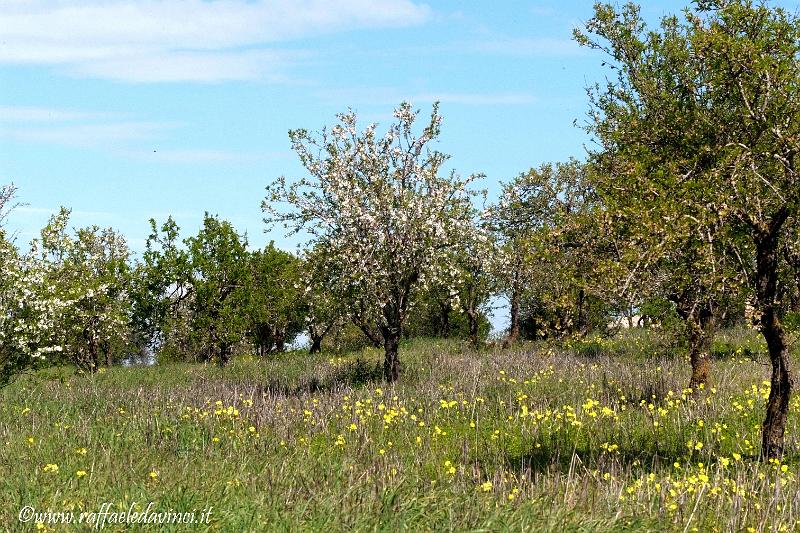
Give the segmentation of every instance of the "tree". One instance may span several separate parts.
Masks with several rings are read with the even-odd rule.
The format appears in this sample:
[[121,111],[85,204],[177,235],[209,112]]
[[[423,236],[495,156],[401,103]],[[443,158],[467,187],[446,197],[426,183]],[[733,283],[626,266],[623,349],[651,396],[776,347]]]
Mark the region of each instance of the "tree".
[[520,175],[504,186],[500,201],[490,209],[490,224],[499,239],[504,260],[498,262],[498,276],[509,297],[511,312],[511,324],[504,345],[511,345],[520,333],[520,325],[524,318],[531,333],[541,336],[577,332],[582,334],[599,325],[597,313],[591,310],[600,307],[602,273],[598,272],[601,257],[607,253],[605,238],[598,223],[602,213],[584,166],[575,159],[564,163],[544,164]]
[[[441,274],[444,256],[459,244],[459,239],[470,223],[470,194],[467,187],[472,178],[462,179],[455,174],[441,175],[447,156],[430,147],[440,133],[441,116],[435,103],[429,123],[417,134],[413,131],[418,114],[408,103],[402,103],[394,112],[396,120],[383,137],[378,136],[376,123],[357,133],[357,116],[353,111],[337,116],[340,123],[314,137],[305,130],[290,131],[292,145],[310,176],[289,185],[283,177],[270,185],[263,206],[268,224],[282,223],[295,231],[306,231],[310,236],[309,247],[320,245],[336,268],[341,294],[350,294],[352,306],[362,301],[381,334],[385,351],[384,374],[387,381],[398,380],[400,369],[398,346],[411,303],[417,292],[434,282]],[[288,203],[293,209],[288,211],[279,210],[278,202]]]
[[472,227],[468,228],[461,240],[461,247],[452,255],[451,264],[455,270],[452,274],[456,277],[455,286],[459,289],[455,296],[457,308],[461,308],[466,315],[468,326],[468,337],[473,348],[479,348],[482,342],[480,331],[481,320],[485,318],[490,297],[496,290],[495,263],[497,259],[496,246],[491,234],[480,217],[475,216]]
[[59,327],[53,333],[58,340],[55,344],[62,347],[64,356],[84,371],[95,372],[103,365],[110,365],[126,355],[130,329],[131,303],[127,289],[129,276],[128,259],[130,255],[125,239],[111,228],[104,229],[94,226],[76,230],[72,238],[67,230],[70,211],[62,208],[41,232],[41,240],[33,246],[40,249],[39,266],[44,269],[43,281],[59,311],[56,321]]
[[305,304],[307,329],[310,342],[310,354],[321,353],[324,338],[332,331],[343,324],[348,318],[345,299],[342,294],[336,293],[340,287],[335,282],[339,278],[338,274],[330,269],[331,265],[323,248],[319,245],[311,249],[306,250],[303,259],[302,283],[304,287],[303,299]]
[[17,192],[17,188],[13,183],[9,184],[0,185],[0,228],[5,227],[5,222],[10,212],[19,205],[15,201]]
[[250,274],[248,278],[248,312],[249,320],[248,333],[256,346],[260,356],[276,351],[283,351],[287,341],[292,341],[304,328],[305,311],[303,303],[301,284],[301,261],[292,254],[275,248],[275,244],[271,243],[262,250],[258,250],[250,254]]
[[154,219],[150,219],[151,233],[147,240],[141,262],[136,265],[132,281],[132,297],[134,301],[133,321],[136,329],[144,338],[145,347],[161,355],[169,353],[181,359],[187,359],[191,350],[189,343],[189,306],[192,296],[191,271],[188,252],[181,246],[179,227],[171,216],[159,227]]
[[721,250],[715,253],[714,243],[706,238],[708,234],[717,234],[715,226],[706,234],[687,228],[686,232],[678,231],[674,227],[662,227],[667,231],[659,246],[648,249],[642,245],[664,234],[663,230],[637,239],[638,257],[647,257],[651,264],[650,269],[642,269],[640,289],[643,296],[651,298],[662,298],[671,303],[674,310],[682,322],[684,334],[688,343],[691,372],[689,386],[696,394],[707,385],[711,368],[711,347],[717,325],[736,296],[730,280],[736,275],[730,256]]
[[238,235],[232,225],[206,213],[204,217],[203,226],[196,236],[185,240],[188,251],[192,297],[190,302],[191,316],[191,327],[196,345],[205,345],[201,355],[206,362],[215,358],[221,366],[227,365],[231,357],[233,346],[244,338],[247,326],[247,309],[249,302],[248,284],[250,272],[248,268],[249,261],[246,238]]
[[65,303],[54,294],[46,278],[47,271],[39,253],[38,242],[34,241],[27,253],[20,253],[8,237],[3,227],[7,215],[13,208],[16,189],[13,185],[0,186],[0,386],[6,385],[19,373],[46,364],[55,357],[59,357],[64,347],[58,343],[59,318]]
[[[589,128],[596,136],[600,146],[593,158],[612,172],[604,194],[615,199],[628,195],[631,213],[639,216],[642,225],[669,228],[668,234],[700,234],[714,255],[729,252],[737,259],[741,287],[754,294],[760,329],[766,341],[772,367],[771,388],[762,429],[762,455],[765,460],[781,456],[793,378],[790,370],[788,341],[781,321],[781,247],[798,223],[800,192],[796,156],[800,148],[800,70],[797,59],[800,48],[800,23],[785,11],[747,0],[701,0],[680,21],[676,16],[663,18],[659,30],[648,30],[641,18],[638,7],[630,3],[619,11],[610,5],[596,4],[594,17],[587,23],[587,33],[575,32],[579,42],[604,52],[615,75],[607,84],[589,89],[592,103]],[[652,212],[645,208],[649,205],[660,206]]]
[[135,302],[134,322],[150,346],[159,356],[208,361],[215,360],[221,365],[227,364],[237,343],[243,341],[248,333],[259,334],[252,329],[265,317],[262,307],[265,292],[273,287],[254,286],[254,280],[263,274],[259,261],[264,258],[261,252],[254,258],[248,251],[246,238],[238,234],[230,223],[206,213],[201,228],[195,236],[180,241],[180,229],[171,216],[160,227],[151,219],[151,230],[141,262],[137,265],[132,290]]
[[27,370],[50,363],[61,356],[63,349],[59,336],[61,312],[66,304],[50,291],[46,276],[46,271],[34,249],[21,255],[0,230],[0,298],[0,386],[7,384],[16,375]]
[[538,225],[538,216],[531,217],[529,210],[530,201],[527,197],[530,190],[526,185],[528,175],[523,173],[507,184],[503,184],[500,198],[497,204],[489,208],[489,224],[495,234],[499,247],[498,254],[503,258],[496,263],[496,276],[501,289],[508,299],[510,307],[510,322],[508,331],[503,343],[503,347],[508,347],[518,340],[520,333],[520,307],[524,287],[528,284],[536,262],[530,255],[529,245]]

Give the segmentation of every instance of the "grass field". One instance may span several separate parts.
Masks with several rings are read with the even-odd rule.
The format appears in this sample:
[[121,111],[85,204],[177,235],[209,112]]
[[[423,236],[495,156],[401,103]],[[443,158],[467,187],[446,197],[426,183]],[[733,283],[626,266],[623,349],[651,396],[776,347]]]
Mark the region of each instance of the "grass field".
[[[213,507],[208,524],[158,526],[165,531],[570,531],[790,531],[800,516],[797,444],[797,398],[792,402],[785,463],[762,464],[756,459],[768,371],[762,345],[752,332],[729,332],[718,339],[711,387],[695,396],[682,389],[688,380],[687,362],[661,349],[644,333],[629,332],[624,338],[557,345],[529,344],[511,350],[476,353],[455,342],[420,340],[403,344],[404,378],[392,387],[375,378],[381,352],[370,350],[342,356],[290,353],[268,361],[238,359],[228,368],[182,364],[140,368],[112,368],[94,376],[77,375],[69,369],[53,369],[23,377],[0,392],[0,530],[82,530],[89,526],[20,523],[18,513],[25,506],[54,511],[98,511],[104,503],[119,511],[133,508],[183,512]],[[105,530],[126,531],[125,525],[107,524]]]

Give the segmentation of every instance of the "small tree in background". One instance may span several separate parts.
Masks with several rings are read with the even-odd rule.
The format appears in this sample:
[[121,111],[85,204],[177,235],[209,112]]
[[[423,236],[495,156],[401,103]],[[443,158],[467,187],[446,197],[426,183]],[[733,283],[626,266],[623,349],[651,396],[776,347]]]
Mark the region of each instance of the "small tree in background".
[[583,334],[605,321],[602,302],[606,280],[599,270],[601,255],[605,253],[606,238],[599,224],[599,219],[602,215],[583,165],[573,159],[566,163],[546,164],[522,174],[504,186],[500,201],[489,210],[490,225],[498,237],[504,259],[497,262],[497,275],[510,301],[511,323],[504,343],[507,347],[517,339],[524,318],[529,333],[538,336],[560,335],[575,332]]
[[349,318],[349,312],[343,295],[336,292],[340,287],[334,282],[340,277],[328,269],[331,265],[320,245],[304,253],[302,265],[303,269],[302,276],[303,298],[306,314],[306,329],[309,336],[311,354],[319,353],[322,349],[323,340],[333,331],[344,324]]
[[33,242],[30,250],[21,254],[8,237],[3,227],[6,218],[15,205],[16,188],[12,185],[0,186],[0,386],[8,384],[17,374],[60,358],[63,348],[57,333],[61,330],[60,316],[66,303],[58,298],[47,282],[47,270],[40,254],[38,241]]
[[[430,147],[440,133],[441,116],[435,104],[429,121],[418,135],[414,130],[418,115],[407,102],[395,109],[396,121],[382,137],[377,135],[377,125],[373,124],[358,132],[356,115],[353,111],[337,116],[340,123],[314,137],[305,130],[290,131],[292,145],[310,176],[290,185],[282,177],[269,186],[263,206],[268,224],[281,223],[295,231],[307,231],[311,237],[309,247],[320,245],[337,267],[336,284],[343,288],[340,293],[351,295],[353,306],[361,301],[376,320],[385,350],[384,373],[386,381],[396,381],[400,373],[398,346],[411,303],[420,288],[425,288],[440,277],[444,257],[456,247],[470,223],[470,195],[466,187],[471,179],[461,179],[455,174],[441,175],[447,156]],[[279,209],[282,202],[292,207],[288,212]]]
[[132,296],[134,303],[133,321],[137,330],[143,338],[143,347],[161,355],[167,355],[179,359],[189,359],[191,350],[189,343],[189,306],[192,296],[192,288],[188,253],[181,245],[180,236],[180,228],[171,216],[159,227],[154,219],[150,219],[151,233],[147,240],[142,261],[136,264],[132,282]]
[[248,324],[246,311],[249,305],[249,293],[247,289],[250,282],[249,258],[246,238],[239,235],[230,223],[219,219],[206,213],[202,227],[197,235],[184,240],[188,250],[192,296],[190,304],[191,312],[191,326],[196,346],[201,346],[203,360],[209,361],[216,359],[222,367],[229,362],[234,345],[244,339]]
[[496,246],[491,233],[485,226],[482,219],[476,216],[471,227],[467,229],[461,240],[461,247],[453,254],[451,262],[456,280],[454,284],[459,291],[455,294],[455,308],[463,310],[466,316],[468,327],[468,338],[473,348],[479,348],[483,343],[480,327],[488,312],[489,301],[492,294],[496,293],[497,285],[497,279],[494,274],[496,269],[495,263],[498,257]]
[[77,230],[73,239],[67,230],[70,212],[62,207],[42,231],[40,241],[33,245],[41,251],[40,264],[45,270],[44,282],[55,301],[59,302],[58,328],[54,333],[66,357],[80,368],[92,372],[97,371],[103,364],[109,365],[126,355],[130,331],[131,301],[127,290],[129,277],[128,260],[130,254],[124,238],[112,229],[101,229],[95,226]]
[[248,315],[249,319],[248,334],[261,357],[276,351],[283,351],[287,343],[292,341],[304,329],[305,315],[301,286],[302,280],[301,261],[292,254],[275,248],[275,244],[271,243],[262,250],[253,251],[250,255],[250,273],[246,290],[248,294]]

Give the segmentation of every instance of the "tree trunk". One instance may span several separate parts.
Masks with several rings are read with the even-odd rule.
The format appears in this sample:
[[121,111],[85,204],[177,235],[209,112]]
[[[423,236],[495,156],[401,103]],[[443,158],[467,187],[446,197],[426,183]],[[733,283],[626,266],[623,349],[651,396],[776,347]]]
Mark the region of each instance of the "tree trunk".
[[690,350],[690,360],[692,372],[689,385],[690,390],[697,391],[707,385],[710,371],[710,361],[711,349],[715,327],[715,321],[713,313],[709,306],[702,306],[695,317],[690,318],[687,322]]
[[586,307],[586,294],[584,288],[580,288],[578,293],[576,329],[578,334],[585,335],[589,332],[589,322]]
[[445,338],[449,338],[450,334],[450,313],[452,309],[449,299],[444,303],[440,305],[440,311],[441,329],[439,333],[441,337]]
[[400,373],[400,364],[398,352],[401,331],[399,327],[388,327],[384,329],[384,347],[385,351],[384,370],[384,378],[389,384],[398,380]]
[[518,285],[516,281],[517,275],[515,272],[515,282],[512,291],[510,302],[510,325],[508,333],[503,342],[503,347],[508,348],[517,341],[520,331],[519,317],[520,297],[520,293]]
[[219,365],[222,367],[226,366],[230,361],[231,349],[229,343],[221,343],[219,351]]
[[105,341],[101,344],[101,348],[106,360],[106,366],[109,367],[113,366],[114,361],[113,354],[111,350],[110,343]]
[[276,335],[275,346],[276,352],[283,353],[285,350],[286,333],[284,328],[280,328],[282,329],[277,330]]
[[479,335],[479,316],[476,310],[471,308],[467,310],[468,321],[469,329],[469,336],[470,344],[476,349],[480,348]]
[[310,349],[310,354],[320,353],[322,342],[325,336],[332,330],[336,323],[334,320],[325,327],[321,328],[313,324],[309,325],[308,332],[312,342]]
[[784,446],[784,436],[788,413],[793,379],[789,363],[789,353],[786,335],[778,315],[778,309],[775,301],[778,285],[777,231],[762,234],[756,242],[757,263],[756,268],[756,301],[760,317],[760,329],[767,344],[772,370],[770,383],[771,387],[766,409],[766,416],[762,426],[762,460],[767,461],[774,458],[778,459],[783,456]]
[[767,312],[763,312],[761,329],[768,346],[772,368],[770,395],[767,402],[766,416],[762,428],[762,456],[767,460],[773,458],[781,458],[783,454],[784,435],[793,383],[793,379],[789,364],[789,355],[787,339],[783,328],[774,310]]
[[321,353],[321,344],[323,339],[322,335],[318,335],[316,334],[310,333],[311,340],[311,344],[309,352],[311,354]]
[[96,340],[95,328],[94,327],[96,323],[94,319],[90,319],[90,324],[83,329],[83,335],[87,345],[87,353],[88,359],[85,363],[86,365],[86,369],[93,373],[97,372],[99,369],[99,363],[98,344]]
[[383,309],[385,324],[380,326],[380,331],[384,341],[385,358],[384,361],[384,380],[391,384],[399,379],[400,371],[400,364],[398,352],[399,345],[402,334],[403,315],[401,305],[385,305]]

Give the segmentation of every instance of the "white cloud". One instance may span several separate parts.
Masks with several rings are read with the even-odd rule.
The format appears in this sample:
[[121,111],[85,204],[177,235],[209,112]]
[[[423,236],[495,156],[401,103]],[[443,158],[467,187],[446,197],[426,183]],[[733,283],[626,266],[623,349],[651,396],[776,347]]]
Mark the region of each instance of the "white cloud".
[[0,63],[60,65],[75,75],[138,82],[171,81],[210,81],[236,79],[250,80],[280,75],[276,73],[295,53],[278,49],[264,50],[265,45],[321,34],[365,28],[393,27],[420,24],[429,17],[429,7],[410,0],[265,0],[258,1],[230,0],[207,1],[197,0],[106,0],[70,1],[58,0],[10,1],[0,2]]
[[[29,215],[53,215],[59,212],[60,208],[35,207],[27,206],[21,206],[14,210],[14,214]],[[116,213],[108,211],[72,210],[70,212],[72,217],[89,218],[111,218],[117,216]]]
[[179,81],[202,82],[216,82],[232,80],[280,79],[280,69],[289,61],[289,54],[263,50],[252,50],[240,52],[167,52],[123,58],[104,59],[80,64],[72,68],[73,72],[82,76],[111,79],[128,82],[174,82]]
[[211,148],[171,148],[160,144],[173,145],[175,141],[173,131],[187,125],[177,122],[136,120],[125,114],[92,112],[51,108],[16,106],[0,106],[0,140],[95,149],[99,148],[114,155],[139,161],[180,164],[203,164],[256,163],[271,160],[293,157],[293,152],[286,150],[252,152]]
[[101,117],[105,114],[97,113],[88,113],[76,111],[47,108],[37,107],[15,106],[4,106],[0,105],[0,123],[9,122],[41,122],[64,121],[76,120]]
[[47,208],[24,206],[15,208],[15,213],[22,214],[33,214],[37,215],[42,214],[46,214],[48,215],[53,214],[59,210],[55,209]]
[[14,127],[4,126],[0,128],[0,138],[16,141],[51,144],[87,148],[95,148],[99,147],[112,148],[133,141],[138,141],[160,137],[166,129],[173,128],[178,124],[157,122],[137,121],[126,121],[95,124],[62,124],[45,127],[32,127],[28,126]]
[[530,13],[538,17],[549,17],[557,15],[559,12],[556,8],[548,6],[534,6],[529,8]]
[[120,150],[131,143],[156,140],[163,138],[167,132],[183,125],[177,122],[138,120],[127,114],[84,111],[80,110],[24,106],[0,105],[0,140],[57,145],[86,148],[99,148]]
[[427,93],[414,95],[408,99],[412,102],[431,103],[429,102],[439,101],[443,103],[448,103],[468,105],[522,105],[535,103],[537,100],[532,94],[520,92],[500,92],[496,93]]
[[534,95],[524,92],[435,92],[431,91],[421,92],[404,92],[398,89],[383,87],[377,87],[366,89],[330,89],[320,92],[320,96],[333,103],[340,104],[346,103],[355,107],[359,105],[396,105],[403,101],[408,101],[414,104],[427,104],[437,101],[447,104],[476,105],[526,105],[536,103],[537,99]]

